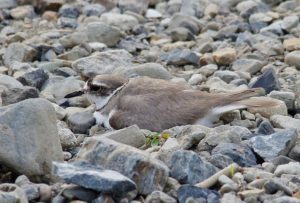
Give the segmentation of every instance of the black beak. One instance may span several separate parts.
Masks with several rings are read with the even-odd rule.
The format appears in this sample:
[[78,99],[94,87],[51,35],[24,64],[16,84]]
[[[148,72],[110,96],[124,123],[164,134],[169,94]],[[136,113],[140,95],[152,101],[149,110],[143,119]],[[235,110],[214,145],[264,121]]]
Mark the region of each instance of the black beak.
[[82,89],[68,94],[67,95],[66,94],[64,98],[70,98],[83,95],[84,94],[84,90]]

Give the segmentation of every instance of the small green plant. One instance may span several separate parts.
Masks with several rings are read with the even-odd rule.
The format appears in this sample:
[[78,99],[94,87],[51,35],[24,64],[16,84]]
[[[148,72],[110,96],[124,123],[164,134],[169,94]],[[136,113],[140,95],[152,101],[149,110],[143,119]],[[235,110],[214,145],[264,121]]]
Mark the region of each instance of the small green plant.
[[234,166],[232,163],[230,166],[230,177],[233,177],[234,173],[235,173]]
[[160,144],[165,142],[170,136],[170,134],[166,133],[158,133],[154,132],[156,133],[152,133],[147,136],[146,141],[146,145],[149,146],[153,147],[155,146],[159,146]]

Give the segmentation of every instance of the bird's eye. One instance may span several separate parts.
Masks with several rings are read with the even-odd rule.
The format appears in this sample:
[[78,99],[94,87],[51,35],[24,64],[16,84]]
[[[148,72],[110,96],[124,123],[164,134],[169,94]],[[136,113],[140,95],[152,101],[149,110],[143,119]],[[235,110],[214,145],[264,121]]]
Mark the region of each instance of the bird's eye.
[[93,91],[99,91],[101,88],[101,86],[91,85],[90,86],[90,90]]

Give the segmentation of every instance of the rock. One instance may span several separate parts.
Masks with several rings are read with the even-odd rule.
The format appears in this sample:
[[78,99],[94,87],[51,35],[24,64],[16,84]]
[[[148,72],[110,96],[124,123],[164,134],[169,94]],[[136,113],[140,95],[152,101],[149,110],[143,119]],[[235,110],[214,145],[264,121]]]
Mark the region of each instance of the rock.
[[254,74],[261,70],[261,69],[264,65],[265,64],[261,61],[254,59],[239,59],[234,62],[233,62],[232,66],[232,70],[236,71],[240,71],[249,72],[250,74]]
[[300,144],[298,139],[296,142],[296,144],[290,151],[288,155],[288,157],[289,157],[294,160],[299,161],[300,159]]
[[87,37],[89,42],[100,42],[110,47],[116,46],[119,41],[120,41],[121,37],[121,32],[119,29],[119,28],[112,26],[102,22],[91,22],[86,26],[85,33]]
[[11,43],[7,48],[3,57],[4,63],[7,67],[11,66],[14,61],[23,62],[31,62],[37,55],[37,51],[33,48],[27,45],[17,42],[15,43]]
[[75,47],[71,50],[64,53],[58,56],[58,59],[66,60],[71,61],[77,60],[77,59],[85,57],[89,55],[90,54],[85,48],[81,47],[77,47],[79,46]]
[[198,187],[189,185],[183,185],[178,189],[177,194],[179,203],[185,203],[189,201],[198,202],[219,202],[220,195],[216,191]]
[[14,184],[5,183],[0,185],[0,202],[7,203],[13,202],[24,203],[28,203],[28,199],[27,199],[25,194],[23,190],[21,188]]
[[59,14],[63,17],[72,18],[76,18],[80,15],[80,11],[79,8],[76,7],[76,6],[68,4],[66,4],[62,6],[59,10]]
[[292,196],[293,192],[291,188],[290,188],[286,185],[285,185],[281,179],[277,178],[274,178],[268,181],[264,184],[264,188],[266,192],[266,193],[273,194],[277,192],[278,191],[284,191],[287,195]]
[[0,86],[2,86],[8,89],[17,88],[21,88],[23,87],[22,83],[21,83],[12,77],[11,77],[7,75],[0,74]]
[[284,18],[281,22],[281,28],[286,31],[290,32],[292,28],[297,26],[298,24],[299,26],[299,16],[295,16],[291,15],[292,16],[288,16],[284,17]]
[[295,66],[298,70],[300,67],[300,51],[296,51],[298,50],[291,52],[286,55],[285,56],[285,63],[289,64],[287,65]]
[[226,70],[219,70],[221,71],[216,71],[213,75],[214,77],[218,77],[225,81],[225,82],[229,83],[233,80],[240,78],[238,74],[232,71]]
[[194,38],[193,32],[192,34],[189,29],[182,27],[181,27],[174,29],[170,30],[170,34],[172,41],[185,41],[194,40],[195,36]]
[[297,129],[298,133],[300,130],[300,119],[296,119],[288,116],[278,115],[273,115],[270,119],[273,125],[278,128],[291,129]]
[[146,63],[142,64],[134,66],[127,68],[119,67],[121,68],[116,68],[113,72],[113,74],[119,75],[126,78],[130,78],[138,76],[147,76],[152,78],[168,80],[172,79],[173,77],[161,64],[155,63]]
[[288,51],[291,51],[300,50],[300,38],[292,38],[284,40],[283,44],[284,48]]
[[184,50],[176,49],[166,54],[165,59],[169,65],[177,65],[181,66],[182,65],[186,65],[190,64],[197,65],[199,60],[199,57],[192,51],[186,49]]
[[162,16],[162,14],[156,10],[154,9],[147,9],[145,16],[147,18],[161,18]]
[[42,86],[49,77],[47,73],[43,70],[41,69],[39,69],[34,71],[26,73],[18,78],[18,82],[19,80],[23,85],[35,87],[38,89],[41,89]]
[[176,199],[175,199],[172,197],[168,195],[163,192],[159,191],[153,191],[150,195],[149,194],[145,200],[145,203],[160,202],[177,203]]
[[61,144],[63,149],[67,149],[75,147],[77,143],[77,141],[76,137],[71,130],[67,128],[67,124],[61,121],[57,121],[58,136],[59,134]]
[[56,114],[56,118],[59,120],[63,120],[65,117],[67,113],[66,113],[65,109],[54,103],[52,103],[53,108],[54,107]]
[[45,11],[42,16],[42,18],[47,20],[48,21],[57,21],[58,17],[57,12],[51,11]]
[[224,49],[220,49],[214,52],[213,53],[213,57],[217,64],[222,65],[228,65],[235,61],[236,57],[237,54],[235,49],[231,48],[222,48]]
[[265,120],[261,122],[258,127],[257,132],[258,134],[269,135],[275,133],[275,131],[272,125],[268,120]]
[[[272,203],[284,203],[282,202],[287,203],[297,203],[300,201],[298,200],[300,199],[291,197],[285,196],[281,196],[283,197],[279,197],[277,198],[272,200]],[[267,202],[265,203],[269,203],[271,202]]]
[[250,139],[250,144],[252,147],[255,153],[256,153],[266,161],[269,161],[276,157],[280,155],[287,155],[291,149],[295,144],[297,137],[297,132],[294,130],[283,130],[285,131],[280,131],[272,134],[270,135],[256,136]]
[[129,11],[130,11],[141,14],[145,13],[146,9],[148,8],[149,0],[119,0],[119,8],[120,8],[122,12]]
[[110,170],[105,170],[95,166],[82,162],[68,163],[70,164],[54,162],[53,167],[53,174],[63,179],[68,183],[72,183],[83,187],[88,189],[92,189],[105,194],[111,194],[115,197],[121,198],[127,196],[130,198],[134,198],[136,195],[136,186],[134,182],[128,178],[118,172]]
[[271,96],[269,97],[277,99],[284,101],[288,109],[289,110],[293,110],[295,107],[295,94],[292,92],[275,91],[273,91],[267,96]]
[[80,133],[87,134],[89,129],[95,124],[95,118],[94,118],[92,113],[88,112],[78,112],[68,116],[67,121],[68,124],[71,130],[75,133]]
[[257,164],[256,162],[256,158],[251,149],[251,148],[246,145],[231,143],[221,143],[213,149],[211,154],[213,155],[220,154],[225,155],[229,157],[236,163],[243,167],[253,166]]
[[[3,145],[2,145],[0,153],[0,159],[2,163],[12,168],[16,171],[29,177],[49,174],[51,170],[52,161],[62,161],[63,159],[62,151],[56,126],[56,120],[54,108],[52,107],[51,103],[43,99],[29,99],[18,103],[0,108],[1,113],[0,120],[0,134]],[[16,139],[9,139],[13,137]]]
[[155,159],[151,158],[149,154],[130,146],[115,142],[115,141],[97,136],[95,136],[90,138],[86,139],[78,155],[77,160],[84,160],[91,163],[103,166],[106,169],[114,170],[119,172],[131,179],[136,183],[139,194],[149,194],[155,190],[162,190],[166,184],[169,172],[168,167],[160,161]]
[[64,28],[69,28],[74,29],[78,27],[78,24],[77,19],[73,18],[65,17],[61,17],[59,18],[57,23],[59,27]]
[[253,189],[251,190],[246,190],[238,192],[237,194],[244,199],[248,198],[252,198],[256,199],[265,192],[264,191],[263,189]]
[[101,15],[100,20],[105,23],[109,25],[114,26],[124,31],[129,31],[133,29],[135,25],[139,24],[138,23],[138,20],[134,17],[130,15],[125,14],[111,13],[105,13]]
[[33,18],[35,14],[34,9],[32,6],[28,5],[26,6],[19,6],[13,9],[12,9],[10,13],[13,18],[17,20],[23,19],[26,18]]
[[84,6],[82,13],[87,16],[98,16],[98,17],[102,15],[105,11],[106,13],[106,8],[100,4],[86,4],[88,5]]
[[264,71],[262,75],[258,77],[256,81],[249,85],[250,89],[251,88],[261,87],[264,88],[267,94],[271,92],[272,91],[276,90],[280,90],[280,84],[277,76],[274,69],[266,69],[268,70]]
[[287,115],[287,108],[284,102],[279,100],[267,97],[254,97],[250,99],[254,100],[253,101],[265,103],[270,103],[274,104],[274,105],[266,107],[248,107],[248,111],[254,114],[258,113],[262,115],[264,117],[269,118],[274,115]]
[[16,0],[1,0],[0,3],[0,9],[6,9],[13,8],[17,6]]
[[97,198],[98,194],[96,191],[79,186],[72,186],[63,190],[63,196],[67,198],[69,200],[71,200],[75,199],[87,202],[91,202],[95,199]]
[[204,78],[202,74],[193,74],[189,80],[188,81],[189,84],[192,85],[197,85],[201,84],[202,81],[203,83],[204,79]]
[[173,16],[170,21],[168,27],[169,30],[175,29],[181,27],[187,28],[189,31],[195,35],[197,35],[200,31],[202,27],[202,26],[196,18],[191,16],[178,13],[174,15]]
[[220,154],[216,154],[211,156],[210,155],[209,162],[218,168],[222,169],[233,163],[233,160],[228,156]]
[[39,94],[36,88],[30,87],[23,87],[21,88],[14,88],[6,90],[5,90],[1,93],[2,105],[5,106],[7,105],[16,103],[30,98],[38,98],[39,96]]
[[237,203],[243,203],[243,201],[238,197],[231,193],[225,193],[220,201],[222,203],[234,203],[232,202]]
[[210,163],[203,160],[195,152],[184,150],[176,150],[172,155],[170,159],[167,163],[170,169],[170,175],[177,180],[182,184],[195,184],[199,182],[201,182],[211,176],[217,172],[217,169],[212,165]]
[[210,64],[203,66],[199,69],[199,73],[204,74],[202,75],[208,76],[212,75],[214,72],[218,70],[218,66],[214,64]]
[[137,125],[135,125],[122,129],[118,130],[99,135],[99,136],[107,138],[115,141],[121,143],[132,146],[137,148],[141,147],[146,143],[146,139],[143,133],[138,127]]
[[287,164],[279,165],[276,169],[274,173],[276,176],[280,176],[284,174],[296,175],[300,175],[300,163],[298,162],[290,162]]
[[72,63],[72,67],[78,72],[84,76],[89,77],[100,74],[109,74],[113,72],[117,67],[128,67],[132,65],[131,63],[132,57],[129,53],[123,50],[109,50],[111,51],[106,51],[98,53],[96,53],[91,56],[80,59],[77,60]]

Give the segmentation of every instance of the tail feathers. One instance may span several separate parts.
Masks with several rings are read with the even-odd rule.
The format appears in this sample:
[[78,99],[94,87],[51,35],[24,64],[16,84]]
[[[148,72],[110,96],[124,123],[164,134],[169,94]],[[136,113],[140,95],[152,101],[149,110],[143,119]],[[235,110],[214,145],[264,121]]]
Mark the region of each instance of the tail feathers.
[[274,99],[267,97],[253,97],[244,100],[238,101],[233,104],[236,104],[238,106],[245,106],[245,108],[250,108],[269,107],[269,108],[280,105],[280,104],[282,101]]
[[231,97],[236,101],[247,99],[251,97],[264,96],[265,94],[265,90],[262,88],[251,88],[253,89],[244,90],[237,92],[235,92],[229,95]]

